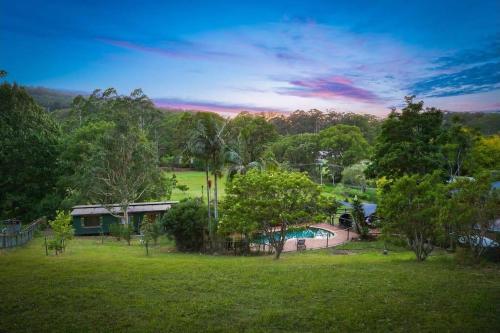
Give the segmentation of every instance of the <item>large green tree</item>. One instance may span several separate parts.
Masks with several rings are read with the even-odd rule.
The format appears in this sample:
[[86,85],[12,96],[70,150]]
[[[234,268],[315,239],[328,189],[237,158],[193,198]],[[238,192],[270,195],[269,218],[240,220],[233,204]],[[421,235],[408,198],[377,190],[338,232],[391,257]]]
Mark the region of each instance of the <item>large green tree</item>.
[[467,160],[470,160],[470,155],[473,150],[474,145],[478,138],[478,134],[474,131],[455,122],[443,131],[441,139],[442,143],[442,151],[444,158],[446,171],[449,178],[459,177],[466,172],[465,164]]
[[368,172],[372,175],[392,179],[400,177],[406,174],[427,174],[443,167],[443,158],[439,141],[442,129],[443,114],[440,110],[433,108],[424,109],[423,102],[414,102],[414,95],[405,98],[406,106],[399,112],[393,110],[383,124],[375,146],[375,152]]
[[482,173],[486,171],[492,171],[496,172],[500,171],[500,134],[493,135],[484,137],[480,137],[475,140],[473,147],[464,162],[465,168],[473,175]]
[[440,206],[443,201],[444,190],[440,180],[439,174],[435,172],[434,174],[404,176],[395,180],[391,187],[382,193],[379,206],[378,211],[383,220],[383,231],[386,236],[391,237],[393,236],[405,238],[409,246],[414,252],[418,261],[424,261],[433,249],[441,230],[439,216]]
[[330,127],[321,131],[319,134],[320,149],[330,163],[338,165],[343,168],[360,161],[368,157],[370,148],[366,140],[357,126],[343,125],[342,124]]
[[[122,218],[128,224],[128,208],[131,203],[142,200],[155,199],[169,196],[172,184],[162,177],[158,163],[158,147],[150,133],[151,120],[149,111],[144,111],[150,107],[150,101],[138,89],[129,96],[118,95],[114,89],[108,89],[101,93],[97,91],[87,98],[77,97],[74,104],[83,106],[84,116],[75,118],[74,127],[65,141],[62,163],[67,172],[61,181],[65,185],[69,195],[68,203],[74,203],[76,199],[85,202],[99,203],[109,208],[112,213]],[[121,212],[114,212],[109,205],[115,202],[121,206]]]
[[58,206],[60,199],[56,185],[59,174],[58,159],[58,146],[61,133],[59,127],[41,107],[37,105],[22,87],[5,83],[0,85],[0,218],[11,218],[16,217],[26,220],[52,214]]
[[488,244],[485,238],[495,221],[500,215],[500,191],[492,188],[491,183],[491,178],[488,173],[483,173],[475,179],[463,178],[457,180],[448,186],[450,197],[441,207],[441,219],[447,231],[452,237],[455,242],[458,241],[466,245],[471,251],[475,259],[479,259],[486,249]]
[[232,173],[239,172],[245,172],[248,168],[261,163],[265,151],[269,144],[276,140],[278,136],[275,126],[267,121],[263,116],[259,115],[255,116],[248,113],[244,112],[229,121],[226,128],[227,134],[227,138],[226,142],[232,153],[230,161],[232,164]]
[[281,170],[264,172],[256,170],[252,170],[243,175],[237,175],[232,182],[227,183],[226,196],[224,203],[224,215],[219,225],[219,232],[229,234],[236,232],[248,235],[257,230],[263,231],[275,251],[275,259],[279,258],[284,246],[287,227],[312,220],[312,216],[319,210],[318,204],[320,196],[320,188],[305,175],[306,174]]
[[286,164],[292,168],[301,171],[307,171],[314,170],[317,158],[319,157],[319,137],[315,134],[305,133],[307,134],[301,134],[283,137],[279,140],[275,142],[270,146],[269,150],[273,155],[277,162]]

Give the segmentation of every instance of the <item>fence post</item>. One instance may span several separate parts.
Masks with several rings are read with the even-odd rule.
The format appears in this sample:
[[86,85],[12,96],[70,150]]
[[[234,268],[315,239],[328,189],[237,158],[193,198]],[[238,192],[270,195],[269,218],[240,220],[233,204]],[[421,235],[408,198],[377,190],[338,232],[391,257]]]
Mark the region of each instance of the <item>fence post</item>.
[[349,234],[350,228],[347,228],[347,241],[349,241]]
[[44,239],[45,237],[45,246],[46,256],[48,256],[48,249],[47,242],[47,238],[45,235]]
[[330,234],[328,231],[327,238],[327,242],[326,246],[328,249],[329,241],[329,234]]

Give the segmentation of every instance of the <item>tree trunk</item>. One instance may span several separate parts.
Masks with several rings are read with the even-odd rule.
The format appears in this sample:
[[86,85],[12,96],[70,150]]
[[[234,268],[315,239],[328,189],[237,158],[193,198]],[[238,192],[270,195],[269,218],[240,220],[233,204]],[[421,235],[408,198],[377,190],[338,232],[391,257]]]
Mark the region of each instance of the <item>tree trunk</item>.
[[207,162],[206,169],[206,182],[207,194],[207,198],[208,218],[208,224],[210,240],[212,240],[212,228],[211,221],[210,196],[209,177],[209,171],[208,164]]
[[218,218],[218,181],[217,183],[218,178],[217,173],[214,173],[214,212],[215,226],[217,226]]

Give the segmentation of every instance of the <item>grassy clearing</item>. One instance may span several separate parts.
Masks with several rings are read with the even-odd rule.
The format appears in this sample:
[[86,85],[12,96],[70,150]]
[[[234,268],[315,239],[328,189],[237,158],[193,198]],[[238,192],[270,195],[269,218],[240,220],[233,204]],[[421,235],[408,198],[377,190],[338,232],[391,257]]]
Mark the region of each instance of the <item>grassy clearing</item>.
[[[81,238],[71,242],[66,253],[61,256],[45,256],[40,238],[23,248],[0,252],[2,295],[0,306],[0,332],[111,332],[115,331],[140,332],[241,332],[295,332],[356,331],[385,332],[389,331],[422,332],[452,331],[459,332],[494,332],[500,325],[500,269],[498,265],[479,268],[457,265],[450,255],[437,255],[422,263],[415,262],[410,252],[399,250],[384,256],[377,248],[380,244],[370,242],[370,249],[349,255],[332,255],[331,250],[311,251],[305,253],[285,254],[281,260],[275,261],[270,257],[229,257],[171,253],[171,243],[165,242],[149,257],[145,257],[143,248],[109,240],[102,246],[97,238]],[[362,247],[361,243],[353,243],[352,247]]]
[[[205,173],[201,171],[182,171],[180,172],[167,172],[168,176],[175,174],[179,184],[186,185],[189,187],[189,191],[183,192],[178,189],[174,189],[172,193],[172,200],[180,200],[189,197],[201,197],[202,186],[205,186]],[[338,200],[344,200],[347,198],[352,198],[356,196],[364,201],[369,201],[373,202],[376,201],[375,189],[367,189],[366,193],[358,189],[347,187],[340,183],[334,186],[330,184],[326,184],[321,187],[324,194],[329,195]],[[219,192],[220,198],[223,198],[225,194],[225,187],[226,179],[225,175],[219,182]],[[203,194],[205,201],[206,199],[206,187]],[[213,184],[213,176],[211,176],[212,182]]]
[[[175,174],[179,185],[187,185],[190,190],[183,192],[178,189],[173,189],[171,200],[181,200],[185,198],[192,197],[200,197],[202,193],[202,185],[203,187],[203,197],[206,201],[206,186],[205,173],[201,171],[184,171],[180,172],[167,172],[168,177]],[[218,180],[219,186],[218,185],[219,194],[222,199],[225,193],[225,187],[226,177],[221,177],[223,178]],[[213,177],[214,176],[210,175],[211,180],[213,185]],[[213,187],[212,192],[213,194]]]
[[368,188],[364,193],[359,189],[350,187],[340,183],[334,186],[331,184],[326,184],[322,186],[322,190],[324,194],[333,196],[336,200],[340,200],[344,201],[348,198],[351,199],[357,196],[360,200],[370,202],[376,202],[376,190],[372,188]]

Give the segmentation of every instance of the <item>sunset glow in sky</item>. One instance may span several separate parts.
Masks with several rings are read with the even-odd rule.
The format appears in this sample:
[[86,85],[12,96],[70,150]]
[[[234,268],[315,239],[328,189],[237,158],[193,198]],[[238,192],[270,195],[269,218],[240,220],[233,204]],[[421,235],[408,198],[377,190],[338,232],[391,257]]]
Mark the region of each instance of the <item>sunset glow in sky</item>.
[[330,109],[385,115],[391,106],[400,106],[405,95],[415,94],[429,105],[452,111],[500,110],[500,1],[333,1],[157,1],[14,1],[0,0],[0,67],[8,71],[8,80],[22,84],[88,92],[98,88],[116,87],[120,93],[127,93],[139,87],[159,105],[179,108],[211,110],[229,113],[242,110],[257,111],[292,111],[296,109]]

